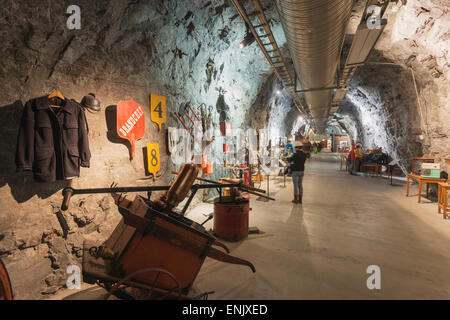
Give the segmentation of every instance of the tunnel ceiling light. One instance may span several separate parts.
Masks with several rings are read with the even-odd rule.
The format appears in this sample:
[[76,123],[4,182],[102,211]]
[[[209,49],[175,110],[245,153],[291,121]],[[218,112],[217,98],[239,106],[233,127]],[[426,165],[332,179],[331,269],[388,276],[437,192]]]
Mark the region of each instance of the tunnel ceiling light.
[[361,65],[365,63],[370,52],[375,45],[377,41],[384,29],[387,23],[387,19],[382,19],[379,28],[369,29],[366,24],[360,24],[354,36],[349,53],[347,57],[346,66],[356,66]]
[[330,109],[330,113],[332,114],[338,111],[339,107],[338,105],[332,105]]
[[394,12],[398,12],[399,9],[403,6],[407,4],[407,0],[392,0],[390,1],[396,3],[391,7],[391,11]]
[[332,104],[336,103],[340,101],[343,101],[345,98],[346,93],[348,92],[348,88],[340,88],[342,89],[337,89],[334,94]]
[[280,89],[279,91],[278,89],[276,92],[277,95],[280,95],[281,93]]
[[247,46],[251,45],[256,40],[254,36],[251,32],[247,32],[243,40],[240,44],[240,48],[242,49],[246,47]]

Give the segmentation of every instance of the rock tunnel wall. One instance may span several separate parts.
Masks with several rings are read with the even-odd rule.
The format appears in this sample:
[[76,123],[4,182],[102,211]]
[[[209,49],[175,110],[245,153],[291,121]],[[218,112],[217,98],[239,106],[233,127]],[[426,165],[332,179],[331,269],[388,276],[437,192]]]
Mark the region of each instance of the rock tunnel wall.
[[[448,102],[449,90],[449,63],[448,56],[450,33],[449,3],[445,1],[433,0],[412,0],[396,11],[388,10],[387,14],[388,24],[368,61],[380,61],[387,64],[369,64],[358,69],[350,85],[349,91],[344,102],[342,103],[337,117],[344,126],[358,128],[356,138],[364,143],[365,147],[381,147],[394,158],[400,160],[403,171],[409,171],[412,157],[431,157],[441,163],[441,169],[449,171],[443,159],[449,157],[450,143],[449,135],[450,107]],[[420,104],[418,103],[411,69],[414,71]]]
[[246,115],[246,127],[250,127],[256,130],[267,129],[273,137],[285,137],[290,135],[295,121],[300,115],[299,111],[298,111],[274,74],[272,74],[265,81],[261,87],[255,101],[249,109]]
[[[142,151],[146,143],[159,141],[161,154],[161,177],[155,184],[167,184],[172,176],[167,173],[174,169],[166,152],[165,130],[159,132],[149,115],[149,93],[155,93],[167,96],[167,125],[182,128],[171,113],[178,110],[179,104],[190,102],[198,113],[200,103],[210,106],[218,112],[214,125],[218,126],[219,112],[224,108],[235,129],[243,125],[246,112],[255,99],[259,88],[270,70],[269,64],[256,62],[265,60],[255,44],[241,51],[236,50],[245,33],[244,23],[227,1],[190,2],[163,1],[76,1],[81,10],[81,30],[69,30],[66,26],[68,5],[65,1],[55,2],[17,1],[1,0],[0,38],[1,42],[0,79],[2,86],[0,99],[0,255],[10,273],[17,299],[42,298],[54,293],[64,286],[67,277],[66,268],[69,264],[81,265],[81,250],[83,239],[106,239],[120,219],[110,195],[75,196],[68,212],[60,212],[61,191],[66,182],[48,183],[35,183],[30,173],[16,173],[14,159],[18,129],[23,105],[27,100],[48,94],[54,89],[59,89],[65,96],[79,100],[91,91],[101,100],[102,110],[98,113],[85,112],[90,129],[89,139],[92,156],[89,168],[82,168],[80,178],[75,180],[75,188],[108,187],[114,180],[121,186],[148,185],[153,183],[145,171]],[[142,105],[146,113],[146,133],[144,138],[137,142],[135,159],[130,162],[128,145],[109,141],[104,108],[131,98]],[[63,235],[61,219],[66,221],[70,229],[67,235]],[[221,170],[216,170],[212,178],[222,176]]]
[[[423,143],[422,154],[416,154],[417,157],[422,155],[426,157],[435,158],[447,172],[449,168],[444,163],[444,158],[449,158],[450,142],[449,134],[450,130],[450,113],[449,94],[450,90],[449,69],[450,11],[450,5],[448,1],[442,0],[411,0],[397,11],[391,13],[393,22],[385,32],[377,45],[377,49],[382,50],[385,57],[407,68],[413,68],[416,79],[421,108],[417,114],[419,118],[421,113],[423,120],[419,119],[420,134],[423,135]],[[416,100],[415,106],[411,101],[410,108],[418,108]],[[415,137],[411,143],[417,143]],[[412,81],[410,87],[409,93],[412,89]],[[414,92],[410,97],[416,97]],[[405,74],[405,78],[411,75]]]
[[361,129],[359,137],[365,148],[373,148],[380,147],[394,159],[401,161],[401,166],[406,172],[411,158],[421,153],[420,129],[414,89],[410,72],[399,67],[395,68],[388,67],[382,72],[377,72],[384,66],[367,66],[359,69],[352,81],[351,87],[346,98],[346,104],[350,104],[354,115]]

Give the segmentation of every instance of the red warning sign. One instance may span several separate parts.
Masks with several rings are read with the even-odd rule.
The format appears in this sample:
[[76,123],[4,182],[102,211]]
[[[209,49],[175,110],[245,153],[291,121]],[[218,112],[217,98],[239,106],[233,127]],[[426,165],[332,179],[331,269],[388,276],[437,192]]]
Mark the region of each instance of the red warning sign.
[[135,142],[143,137],[145,133],[145,115],[143,107],[132,100],[126,101],[120,101],[117,105],[117,132],[119,136],[130,141],[131,147],[131,157],[133,160],[135,153]]

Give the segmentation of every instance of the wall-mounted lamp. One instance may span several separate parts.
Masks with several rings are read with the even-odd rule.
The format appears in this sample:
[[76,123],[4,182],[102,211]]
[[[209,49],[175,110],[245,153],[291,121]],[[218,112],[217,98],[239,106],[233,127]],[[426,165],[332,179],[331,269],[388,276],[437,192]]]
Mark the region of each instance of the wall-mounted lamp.
[[243,40],[240,44],[240,47],[241,49],[252,44],[255,40],[255,39],[254,35],[250,32],[247,32]]
[[280,95],[281,93],[280,89],[279,91],[278,89],[276,92],[277,95]]
[[240,44],[240,47],[241,49],[245,47],[250,45],[256,40],[254,36],[250,31],[248,24],[246,22],[246,33],[243,40]]

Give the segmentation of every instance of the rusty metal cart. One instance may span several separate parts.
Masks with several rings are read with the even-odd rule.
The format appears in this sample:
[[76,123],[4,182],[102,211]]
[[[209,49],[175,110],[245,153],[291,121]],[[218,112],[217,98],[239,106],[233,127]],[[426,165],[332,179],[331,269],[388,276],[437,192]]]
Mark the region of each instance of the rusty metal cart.
[[[184,165],[174,182],[171,186],[136,187],[120,188],[115,187],[100,189],[75,189],[71,187],[63,189],[64,200],[62,208],[67,209],[71,195],[94,193],[111,193],[123,218],[106,242],[100,243],[85,242],[83,252],[83,274],[85,282],[98,284],[108,290],[105,299],[112,295],[125,299],[197,299],[206,298],[211,291],[195,296],[189,296],[189,291],[206,257],[229,263],[248,266],[255,273],[255,268],[249,261],[229,255],[229,250],[225,245],[217,241],[215,237],[206,231],[203,226],[183,216],[198,189],[215,188],[221,197],[221,189],[225,187],[243,188],[242,182],[229,184],[213,183],[201,185],[193,184],[199,169],[192,165]],[[119,193],[148,191],[149,195],[147,199],[138,195],[132,202]],[[156,190],[167,190],[166,194],[158,201],[150,201],[151,192]],[[181,212],[176,212],[173,208],[184,199],[189,191],[192,191]]]

